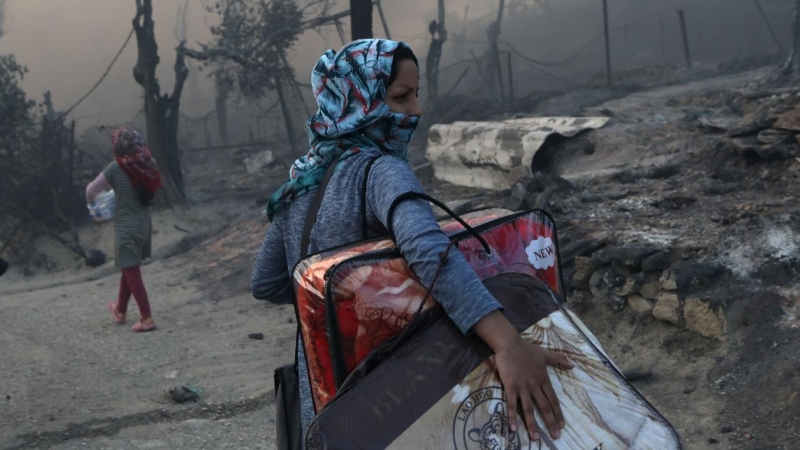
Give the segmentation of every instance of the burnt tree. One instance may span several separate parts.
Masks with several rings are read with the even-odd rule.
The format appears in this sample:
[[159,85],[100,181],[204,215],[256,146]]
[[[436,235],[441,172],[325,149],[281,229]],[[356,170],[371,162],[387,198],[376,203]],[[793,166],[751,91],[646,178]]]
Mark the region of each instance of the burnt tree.
[[[501,32],[501,25],[505,4],[505,0],[500,0],[499,5],[498,12],[496,20],[492,23],[487,31],[489,43],[488,58],[487,68],[483,71],[485,72],[490,89],[495,90],[495,78],[499,73],[500,68],[499,49],[498,43]],[[497,76],[497,81],[499,82],[502,90],[502,81]]]
[[185,200],[185,193],[177,137],[179,122],[179,109],[182,90],[188,75],[188,69],[184,61],[185,51],[183,42],[178,46],[174,68],[175,74],[175,82],[172,94],[162,94],[160,85],[156,75],[156,69],[160,61],[154,30],[152,0],[136,0],[137,11],[133,23],[138,45],[138,54],[137,63],[133,70],[134,79],[144,90],[147,141],[162,173],[166,202],[172,202]]
[[780,69],[783,75],[791,76],[795,77],[800,75],[800,0],[792,0],[793,9],[791,18],[792,38],[792,47],[791,52],[787,60]]
[[369,39],[373,38],[372,24],[373,4],[373,0],[350,0],[351,30],[351,36],[352,40],[365,39]]
[[215,106],[218,128],[221,140],[224,145],[230,145],[228,129],[227,112],[227,102],[230,94],[233,89],[233,81],[230,75],[224,69],[220,69],[213,73],[216,93],[215,100]]
[[445,15],[444,0],[438,0],[438,21],[434,20],[429,25],[429,32],[431,33],[432,39],[426,61],[426,78],[429,94],[429,99],[435,107],[436,101],[439,97],[438,90],[438,71],[442,53],[443,46],[447,39],[447,32],[445,28]]

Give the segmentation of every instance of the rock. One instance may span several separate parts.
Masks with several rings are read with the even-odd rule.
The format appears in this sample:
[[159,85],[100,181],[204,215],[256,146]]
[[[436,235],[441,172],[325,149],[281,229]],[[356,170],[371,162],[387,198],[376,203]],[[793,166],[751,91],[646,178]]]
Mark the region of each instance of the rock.
[[707,439],[710,444],[715,444],[719,442],[718,440],[712,437]]
[[582,196],[580,199],[581,203],[586,203],[591,204],[596,203],[600,203],[605,199],[601,196],[596,194],[589,194]]
[[724,426],[720,429],[720,432],[724,434],[729,433],[733,431],[733,427],[728,425]]
[[273,152],[269,150],[264,151],[245,158],[244,163],[248,174],[255,174],[260,172],[265,167],[275,162],[275,157]]
[[565,265],[572,261],[579,256],[585,255],[590,253],[601,247],[605,246],[609,238],[608,232],[604,231],[595,231],[581,238],[564,245],[560,250],[561,260],[561,264]]
[[264,338],[264,334],[259,332],[257,333],[252,333],[248,334],[248,336],[250,339],[259,340],[263,340]]
[[768,104],[762,105],[753,111],[745,115],[736,127],[728,131],[727,136],[734,137],[749,135],[757,133],[762,130],[771,127],[773,122],[770,120],[768,112],[770,107]]
[[800,105],[798,107],[779,116],[778,120],[775,122],[774,127],[775,128],[783,130],[800,131]]
[[527,186],[522,183],[518,183],[513,187],[511,195],[508,200],[506,204],[506,208],[513,211],[517,211],[523,209],[523,205],[525,201],[527,193]]
[[645,275],[642,273],[635,273],[637,274],[628,275],[625,280],[622,286],[618,288],[615,292],[617,295],[625,297],[633,294],[637,294],[642,286],[645,280]]
[[666,252],[659,252],[644,258],[641,262],[641,271],[646,272],[662,271],[669,268],[671,264],[669,256]]
[[105,253],[99,250],[93,249],[88,252],[85,261],[87,266],[94,268],[104,264],[107,260],[107,257]]
[[627,246],[625,247],[610,247],[606,249],[606,257],[612,262],[624,266],[634,268],[639,268],[643,259],[659,251],[655,248],[647,246]]
[[794,137],[793,133],[786,131],[772,129],[766,129],[759,132],[757,136],[757,140],[763,144],[770,145],[780,144],[785,143],[792,142]]
[[721,274],[723,270],[721,266],[713,264],[682,261],[673,264],[670,268],[664,271],[660,280],[662,289],[673,291],[699,287],[712,280]]
[[735,127],[739,120],[734,117],[725,117],[703,116],[698,119],[699,124],[710,131],[717,132],[725,132]]
[[725,338],[726,322],[724,315],[721,309],[713,310],[710,306],[708,302],[696,297],[688,297],[685,301],[683,313],[685,322],[687,328],[700,334],[706,337],[723,340]]
[[587,257],[579,256],[574,259],[575,272],[572,278],[571,284],[573,289],[587,291],[589,290],[589,282],[592,275],[601,265],[599,262]]
[[645,281],[639,290],[639,294],[644,298],[650,300],[656,300],[661,291],[660,274],[651,273],[646,275]]
[[760,159],[772,161],[788,160],[800,155],[800,151],[796,142],[790,142],[788,143],[779,143],[771,145],[766,145],[762,147],[756,152]]
[[181,404],[189,402],[197,402],[202,391],[198,388],[193,386],[181,386],[175,387],[169,389],[168,393],[169,395],[175,403]]
[[654,202],[653,205],[659,208],[669,210],[680,210],[685,208],[695,203],[698,200],[695,198],[690,196],[680,195],[673,195],[665,198],[661,200]]
[[509,186],[514,187],[518,183],[529,185],[532,180],[533,182],[533,173],[529,165],[520,165],[511,169],[506,178]]
[[625,298],[612,293],[610,296],[610,305],[612,312],[621,312],[624,308],[626,303]]
[[727,147],[734,152],[742,156],[749,154],[756,154],[762,145],[755,136],[746,136],[748,137],[735,138],[731,138],[724,141]]
[[595,271],[590,278],[589,286],[592,294],[595,298],[607,298],[611,288],[610,287],[608,281],[610,269],[608,267]]
[[658,319],[670,322],[676,325],[682,325],[683,321],[683,306],[678,294],[672,293],[661,293],[658,297],[652,312],[654,317],[658,318]]
[[655,305],[655,301],[647,299],[639,295],[631,295],[627,297],[627,303],[630,308],[635,311],[639,313],[649,313],[653,310]]

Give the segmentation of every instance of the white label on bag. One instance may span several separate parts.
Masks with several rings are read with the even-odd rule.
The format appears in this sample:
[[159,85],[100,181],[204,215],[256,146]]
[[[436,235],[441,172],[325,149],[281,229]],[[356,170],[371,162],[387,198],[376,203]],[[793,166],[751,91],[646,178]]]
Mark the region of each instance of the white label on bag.
[[554,266],[556,257],[555,254],[555,247],[550,237],[544,237],[540,236],[538,239],[531,241],[526,250],[529,262],[537,269],[546,269]]

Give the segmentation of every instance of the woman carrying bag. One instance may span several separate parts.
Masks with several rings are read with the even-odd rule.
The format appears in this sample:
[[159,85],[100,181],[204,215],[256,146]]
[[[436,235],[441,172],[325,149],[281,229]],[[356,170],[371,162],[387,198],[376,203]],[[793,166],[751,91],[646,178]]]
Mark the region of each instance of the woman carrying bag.
[[[311,231],[307,252],[311,253],[372,237],[386,234],[389,209],[395,199],[409,192],[424,192],[407,161],[408,145],[423,113],[418,101],[419,71],[417,59],[407,44],[378,39],[354,41],[335,53],[330,49],[319,60],[312,72],[312,86],[319,108],[317,114],[306,122],[310,145],[308,154],[296,160],[290,170],[290,178],[270,199],[266,210],[272,223],[266,235],[252,274],[251,289],[254,297],[278,304],[293,303],[291,273],[296,263],[305,255],[301,243],[304,226],[315,195],[327,171],[333,161],[337,164],[329,179]],[[570,370],[573,366],[563,355],[548,351],[523,339],[500,311],[500,306],[457,250],[450,248],[448,237],[442,232],[428,203],[424,200],[414,199],[399,203],[394,212],[392,227],[397,246],[423,285],[433,287],[432,294],[462,333],[476,333],[493,351],[497,367],[508,396],[508,418],[511,431],[516,431],[520,412],[524,414],[524,425],[532,439],[541,438],[532,412],[535,404],[552,438],[557,439],[565,425],[560,406],[546,371],[547,364]],[[304,354],[298,338],[297,356],[303,438],[314,417],[314,409]],[[441,266],[436,284],[431,283],[440,267],[439,254],[449,250],[447,264]]]
[[124,324],[126,320],[127,305],[132,295],[139,308],[141,319],[132,328],[132,332],[143,332],[155,330],[156,326],[151,314],[148,296],[142,277],[140,266],[142,261],[151,256],[151,236],[152,232],[150,206],[156,192],[162,185],[159,171],[142,134],[138,130],[122,127],[112,133],[112,146],[115,159],[98,176],[86,189],[86,197],[89,204],[105,189],[114,188],[116,200],[114,215],[114,232],[115,260],[122,273],[120,280],[117,302],[109,303],[108,308],[116,324]]

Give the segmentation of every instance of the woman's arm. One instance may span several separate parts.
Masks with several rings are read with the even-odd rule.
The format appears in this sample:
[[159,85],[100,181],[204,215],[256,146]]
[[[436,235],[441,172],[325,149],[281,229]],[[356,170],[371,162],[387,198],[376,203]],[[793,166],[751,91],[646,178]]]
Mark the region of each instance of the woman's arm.
[[277,304],[290,304],[293,300],[293,292],[291,286],[291,280],[287,272],[287,264],[283,231],[281,223],[276,217],[266,234],[252,273],[250,286],[252,294],[255,298]]
[[[573,367],[563,355],[549,351],[522,339],[516,330],[500,311],[501,306],[488,291],[458,250],[452,249],[431,292],[457,326],[465,333],[472,331],[484,340],[495,352],[495,362],[509,398],[508,407],[509,423],[512,430],[516,432],[518,399],[522,406],[527,428],[532,439],[538,439],[538,429],[533,417],[533,403],[537,405],[553,438],[558,438],[564,425],[563,415],[548,376],[546,366],[553,365],[566,369]],[[450,241],[440,228],[428,203],[422,199],[400,202],[393,215],[393,228],[397,245],[406,260],[424,286],[430,286],[440,262],[438,255],[446,250]],[[422,192],[422,188],[407,164],[395,158],[379,158],[369,174],[367,197],[370,207],[387,228],[388,211],[395,198],[408,191]]]
[[86,190],[86,196],[87,204],[90,204],[94,200],[97,195],[105,189],[110,187],[110,186],[104,173],[100,173],[92,182],[87,185]]

